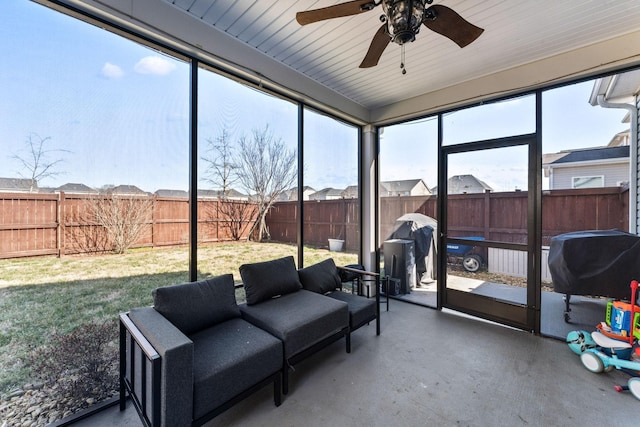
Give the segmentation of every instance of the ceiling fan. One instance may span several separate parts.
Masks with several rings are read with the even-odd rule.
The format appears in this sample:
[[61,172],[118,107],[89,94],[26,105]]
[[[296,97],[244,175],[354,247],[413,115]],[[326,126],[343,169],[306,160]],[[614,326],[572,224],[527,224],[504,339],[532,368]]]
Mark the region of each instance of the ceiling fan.
[[[391,41],[402,46],[406,43],[413,42],[423,23],[428,28],[450,39],[462,48],[473,42],[482,34],[484,30],[468,22],[452,9],[442,5],[426,6],[431,4],[434,0],[355,0],[331,6],[296,13],[296,20],[301,26],[329,19],[354,15],[370,11],[381,4],[384,12],[379,18],[383,24],[375,34],[367,52],[359,68],[369,68],[377,65],[382,53]],[[404,73],[404,57],[401,64]]]

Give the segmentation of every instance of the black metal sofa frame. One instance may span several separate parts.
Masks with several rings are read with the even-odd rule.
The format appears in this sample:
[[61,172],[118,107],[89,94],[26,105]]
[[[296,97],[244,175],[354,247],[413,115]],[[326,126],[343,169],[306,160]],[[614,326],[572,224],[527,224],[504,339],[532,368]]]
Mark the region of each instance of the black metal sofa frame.
[[[253,301],[253,307],[246,304],[237,306],[241,320],[249,323],[279,339],[282,347],[278,371],[258,381],[224,402],[193,419],[191,410],[169,416],[165,415],[166,405],[181,405],[165,397],[167,387],[162,355],[147,338],[130,314],[149,316],[151,320],[137,320],[147,324],[166,323],[168,329],[172,323],[155,310],[163,311],[162,306],[158,307],[156,291],[194,284],[175,285],[154,290],[154,304],[157,308],[147,307],[120,314],[120,409],[125,410],[128,395],[145,426],[175,425],[177,418],[181,425],[202,425],[264,386],[274,383],[274,405],[279,406],[282,401],[281,392],[287,394],[289,390],[288,372],[289,368],[333,342],[345,337],[347,353],[351,351],[350,332],[376,319],[376,334],[380,335],[380,298],[377,291],[375,302],[363,297],[339,291],[319,295],[315,292],[304,289],[304,269],[294,270],[297,284],[293,290],[277,288],[282,280],[282,271],[291,271],[292,257],[264,263],[256,263],[247,268],[241,267],[248,301]],[[272,288],[267,297],[262,293],[269,267],[279,271],[276,293],[281,293],[274,297]],[[309,324],[293,330],[284,318],[290,317],[296,306],[302,304],[305,308],[296,321]],[[379,279],[378,274],[357,270],[359,279],[364,275],[373,277],[378,291]],[[255,288],[251,286],[253,272],[259,280],[258,296]],[[188,315],[173,319],[177,324],[191,321]],[[340,283],[335,265],[331,260],[320,264],[333,266],[335,276]],[[319,271],[317,266],[307,268],[315,277]],[[318,305],[319,309],[307,310],[306,307]],[[260,318],[260,311],[267,313],[267,317]],[[170,318],[176,314],[163,312]],[[177,298],[174,292],[170,300]]]

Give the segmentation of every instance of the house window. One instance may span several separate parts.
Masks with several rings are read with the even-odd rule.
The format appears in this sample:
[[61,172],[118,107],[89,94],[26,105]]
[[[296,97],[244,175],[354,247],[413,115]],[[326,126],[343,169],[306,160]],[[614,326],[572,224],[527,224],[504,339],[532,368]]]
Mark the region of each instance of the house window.
[[589,188],[599,188],[604,187],[604,176],[586,176],[582,177],[572,177],[572,189]]

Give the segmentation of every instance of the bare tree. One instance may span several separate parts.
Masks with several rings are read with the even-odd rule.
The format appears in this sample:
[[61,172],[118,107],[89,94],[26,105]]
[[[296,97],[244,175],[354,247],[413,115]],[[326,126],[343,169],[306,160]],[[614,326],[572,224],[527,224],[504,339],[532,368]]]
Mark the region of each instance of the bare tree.
[[256,232],[258,242],[270,237],[266,224],[266,216],[269,210],[281,194],[294,185],[297,178],[297,157],[295,151],[287,149],[282,139],[274,137],[266,125],[263,130],[253,130],[251,138],[243,137],[239,140],[235,163],[238,165],[237,171],[240,184],[248,191],[258,204],[258,219],[254,224],[249,234]]
[[210,221],[215,222],[224,230],[226,230],[228,236],[237,241],[247,237],[249,228],[255,221],[258,210],[256,204],[245,200],[235,200],[228,197],[221,197],[203,205],[207,217]]
[[227,130],[223,129],[221,135],[215,139],[207,139],[208,147],[206,156],[201,157],[207,164],[203,179],[219,191],[218,202],[205,204],[206,214],[210,220],[217,221],[233,240],[239,240],[246,235],[247,227],[253,222],[256,212],[255,204],[239,200],[234,200],[231,196],[232,185],[238,182],[238,166],[234,162],[235,158],[232,144]]
[[78,208],[74,209],[65,209],[65,249],[66,253],[84,253],[105,252],[111,250],[113,246],[110,241],[105,229],[94,220],[93,209],[89,208],[90,204],[98,202],[85,200],[84,203],[79,204]]
[[153,197],[146,195],[142,196],[120,195],[111,192],[87,199],[87,211],[93,222],[103,227],[106,231],[108,237],[113,246],[114,253],[123,254],[138,241],[146,229],[153,206]]
[[45,144],[51,141],[51,137],[42,138],[37,133],[31,133],[25,142],[26,149],[26,153],[11,156],[23,166],[21,168],[29,172],[27,174],[17,173],[22,177],[30,180],[30,192],[33,192],[39,180],[60,175],[64,173],[55,169],[64,160],[60,158],[52,159],[49,158],[55,153],[69,152],[67,150],[57,149],[46,149]]
[[237,170],[237,165],[233,163],[234,157],[232,144],[227,130],[223,129],[221,135],[215,139],[207,139],[208,147],[206,156],[202,156],[201,159],[206,162],[207,166],[204,175],[204,180],[220,190],[223,197],[226,197],[232,185],[238,181]]

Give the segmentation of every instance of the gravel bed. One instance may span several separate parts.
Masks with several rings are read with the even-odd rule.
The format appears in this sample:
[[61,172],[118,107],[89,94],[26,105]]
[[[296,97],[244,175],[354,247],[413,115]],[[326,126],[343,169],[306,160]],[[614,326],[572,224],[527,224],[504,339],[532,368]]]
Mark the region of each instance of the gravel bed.
[[[32,383],[12,391],[0,399],[0,427],[41,427],[68,417],[97,403],[96,398],[75,399],[69,396],[60,396],[57,383],[51,386],[40,383]],[[108,396],[104,396],[103,400],[117,395],[115,390]]]

